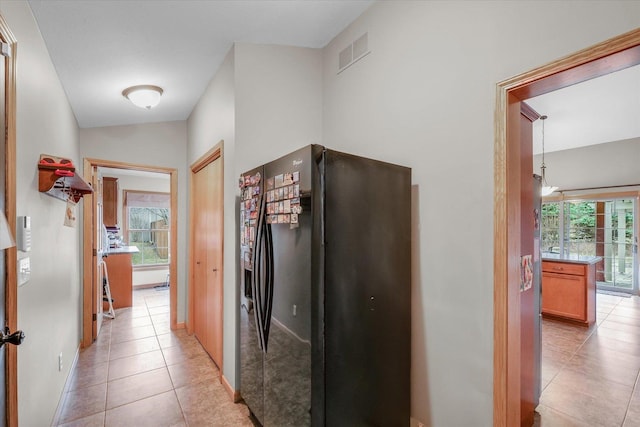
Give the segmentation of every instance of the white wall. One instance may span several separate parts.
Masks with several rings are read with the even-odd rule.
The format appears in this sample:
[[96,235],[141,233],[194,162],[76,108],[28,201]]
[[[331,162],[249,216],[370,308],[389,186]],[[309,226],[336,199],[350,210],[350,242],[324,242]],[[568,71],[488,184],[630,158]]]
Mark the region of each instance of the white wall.
[[[79,345],[81,326],[81,304],[80,227],[72,228],[63,226],[66,203],[39,192],[37,163],[41,153],[71,158],[76,165],[80,165],[77,124],[27,2],[1,2],[0,11],[17,39],[17,216],[28,215],[32,220],[32,250],[27,253],[19,253],[19,257],[29,256],[31,261],[31,280],[18,289],[18,327],[24,331],[26,339],[18,349],[18,414],[21,426],[45,426],[51,423],[66,379]],[[58,354],[63,353],[64,370],[58,371]],[[82,209],[78,206],[78,219]]]
[[[551,185],[558,186],[560,190],[635,185],[640,184],[640,137],[628,140],[618,141],[573,149],[545,153],[546,175],[547,182]],[[540,174],[541,155],[535,155],[534,160],[534,172]]]
[[[552,2],[519,1],[515,2],[456,1],[404,2],[377,2],[324,49],[324,98],[323,143],[329,147],[410,166],[413,171],[418,220],[414,219],[418,258],[414,266],[412,333],[412,417],[434,426],[492,425],[493,313],[493,130],[495,83],[640,26],[640,2],[608,1]],[[367,31],[371,54],[337,76],[338,52]]]
[[[241,173],[279,157],[306,145],[322,142],[322,50],[316,49],[284,46],[237,43],[235,47],[236,55],[235,69],[236,75],[236,168],[236,181]],[[239,194],[237,184],[235,190]]]
[[177,215],[178,227],[177,234],[178,246],[177,275],[178,279],[177,288],[177,322],[184,322],[186,317],[187,257],[186,259],[187,230],[186,226],[188,217],[187,204],[187,136],[186,121],[169,122],[135,125],[80,129],[79,133],[81,157],[124,162],[160,167],[173,168],[178,169],[178,208]]
[[235,124],[234,49],[232,48],[227,54],[223,63],[211,81],[188,119],[188,165],[192,164],[220,142],[224,140],[223,149],[224,233],[223,246],[223,304],[224,308],[223,317],[224,330],[223,343],[223,374],[234,389],[238,366],[235,358],[239,350],[239,343],[236,336],[238,328],[238,316],[236,312],[238,266],[235,254],[238,246],[237,239],[236,189],[238,180],[235,171],[234,162],[236,150],[235,145]]

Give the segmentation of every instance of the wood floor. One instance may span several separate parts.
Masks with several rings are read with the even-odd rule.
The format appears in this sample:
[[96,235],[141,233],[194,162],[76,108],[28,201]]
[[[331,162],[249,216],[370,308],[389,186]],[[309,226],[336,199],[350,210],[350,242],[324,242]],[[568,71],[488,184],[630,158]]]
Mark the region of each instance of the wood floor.
[[535,425],[544,427],[585,426],[603,427],[640,426],[640,385],[638,379],[640,372],[640,298],[636,296],[628,298],[597,293],[597,323],[590,328],[546,319],[542,322],[542,385],[543,389]]
[[187,335],[184,329],[172,332],[169,328],[169,289],[157,289],[134,290],[133,307],[116,310],[115,320],[105,319],[97,343],[80,352],[77,364],[70,376],[54,425],[67,427],[130,426],[142,427],[183,426],[254,426],[248,418],[249,412],[245,404],[234,404],[220,382],[218,369],[195,338]]

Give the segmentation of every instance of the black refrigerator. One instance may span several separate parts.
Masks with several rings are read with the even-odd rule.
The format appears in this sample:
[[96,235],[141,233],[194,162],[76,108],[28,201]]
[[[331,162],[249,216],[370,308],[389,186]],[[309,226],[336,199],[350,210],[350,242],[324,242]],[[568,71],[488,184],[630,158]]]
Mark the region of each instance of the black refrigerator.
[[254,419],[266,427],[307,426],[408,426],[410,417],[410,386],[411,170],[405,167],[334,151],[318,145],[310,145],[241,175],[240,226],[241,303],[240,318],[240,391]]

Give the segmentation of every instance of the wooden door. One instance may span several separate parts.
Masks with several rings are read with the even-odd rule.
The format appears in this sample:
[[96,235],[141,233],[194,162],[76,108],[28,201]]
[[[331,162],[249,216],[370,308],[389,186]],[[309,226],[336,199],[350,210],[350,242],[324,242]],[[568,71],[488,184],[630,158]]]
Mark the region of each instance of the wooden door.
[[[540,313],[536,312],[535,293],[537,286],[521,286],[520,295],[521,355],[521,426],[533,426],[535,408],[538,404],[539,398],[536,385],[539,380],[535,362],[540,356],[536,344],[536,335],[537,327],[536,322],[540,323]],[[533,149],[532,145],[533,129],[532,122],[538,119],[540,115],[534,111],[526,104],[522,102],[520,121],[520,149],[521,163],[520,167],[521,191],[521,215],[520,252],[522,257],[528,256],[531,262],[535,261],[539,262],[539,254],[535,254],[534,235],[536,218],[534,208]]]
[[192,178],[193,191],[192,195],[193,223],[192,264],[193,278],[193,330],[196,336],[207,352],[218,366],[222,368],[222,339],[223,335],[222,280],[223,211],[222,206],[222,160],[218,158],[195,172]]

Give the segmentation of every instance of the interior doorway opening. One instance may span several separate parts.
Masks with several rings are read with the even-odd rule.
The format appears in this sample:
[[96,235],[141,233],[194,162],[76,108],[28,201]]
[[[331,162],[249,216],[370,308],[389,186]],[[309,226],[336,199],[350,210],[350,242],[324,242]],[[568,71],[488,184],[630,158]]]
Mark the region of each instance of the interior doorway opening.
[[494,191],[494,390],[494,426],[505,426],[520,425],[521,416],[521,386],[520,345],[521,321],[520,294],[521,256],[520,252],[521,240],[520,235],[522,222],[530,218],[530,213],[522,211],[520,186],[507,184],[520,181],[520,161],[521,149],[520,114],[522,101],[546,93],[638,64],[640,60],[640,30],[634,30],[549,64],[499,83],[497,89],[495,122]]
[[[95,194],[91,197],[85,197],[83,209],[83,269],[83,327],[82,346],[86,347],[92,344],[99,334],[102,317],[103,283],[98,263],[101,259],[101,249],[105,245],[104,238],[105,234],[103,230],[102,209],[98,208],[101,201],[101,194]],[[165,274],[165,281],[172,285],[170,289],[170,329],[177,329],[177,232],[177,169],[97,159],[88,159],[84,160],[84,177],[96,188],[100,188],[99,177],[99,169],[107,168],[130,174],[133,170],[137,173],[149,173],[162,174],[168,176],[169,200],[169,211],[171,215],[167,218],[168,226],[166,230],[167,238],[168,280]]]

